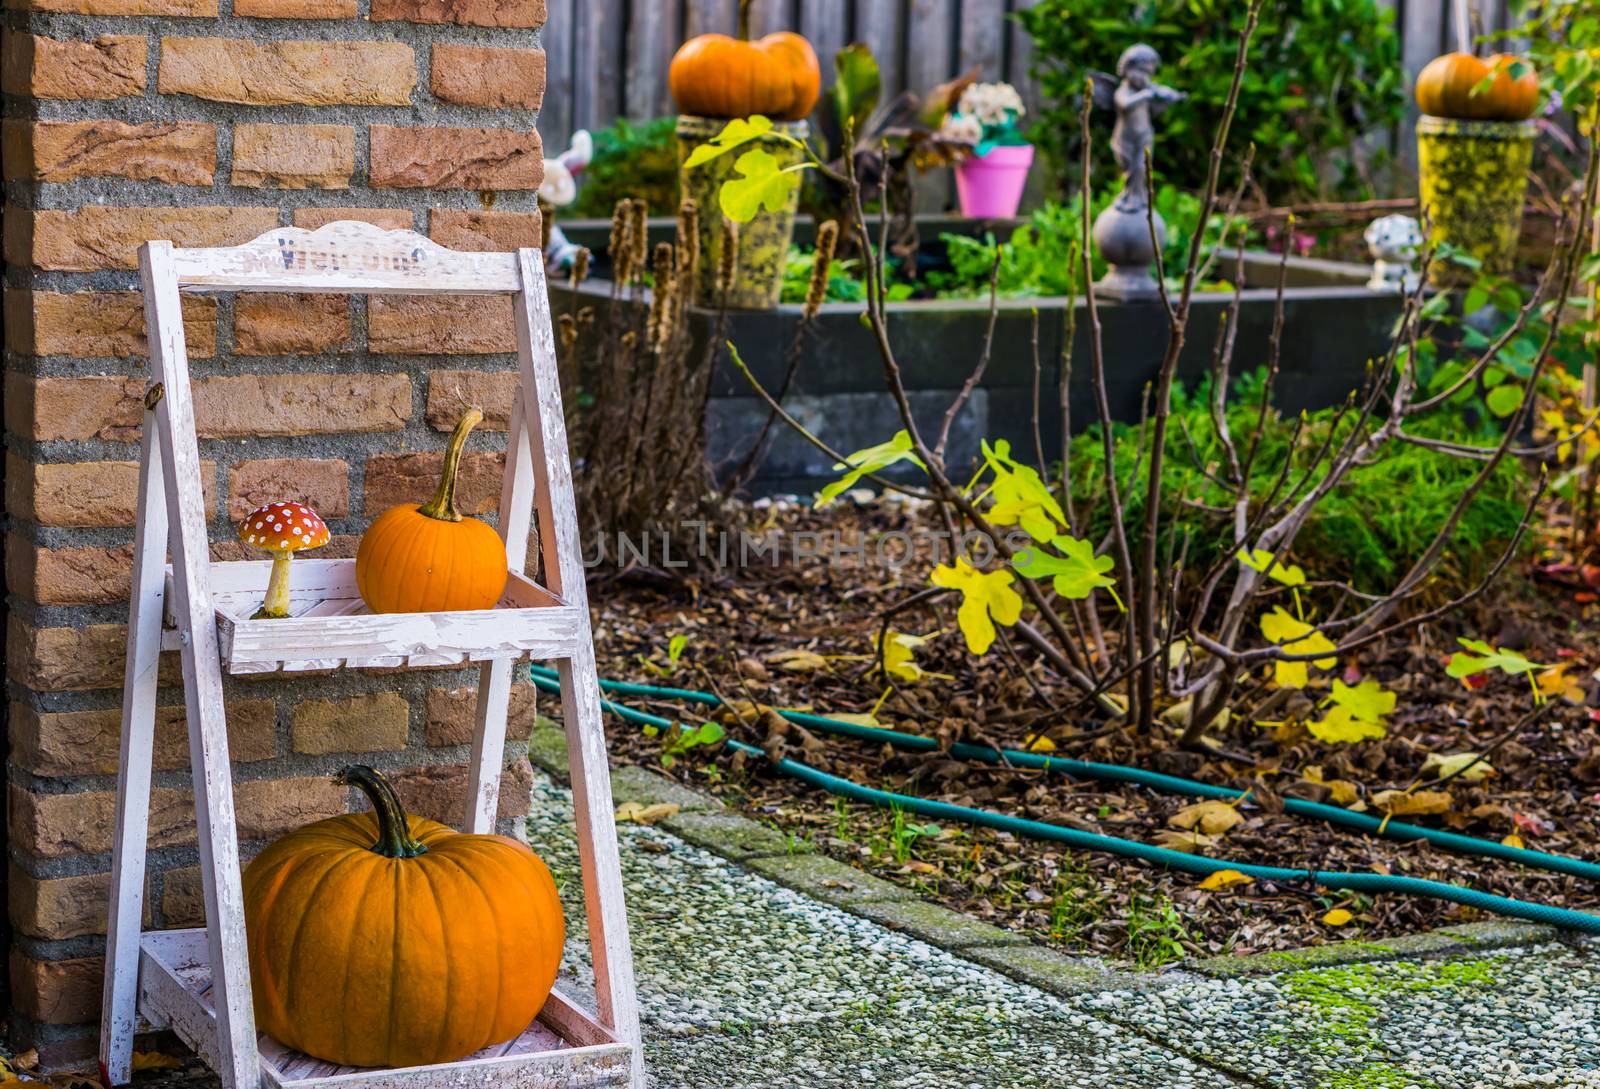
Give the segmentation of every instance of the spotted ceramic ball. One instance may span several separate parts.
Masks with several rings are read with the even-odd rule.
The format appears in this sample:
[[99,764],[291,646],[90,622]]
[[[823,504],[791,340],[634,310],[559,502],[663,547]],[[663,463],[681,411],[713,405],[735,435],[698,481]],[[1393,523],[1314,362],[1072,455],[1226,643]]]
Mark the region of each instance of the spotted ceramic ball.
[[262,506],[253,511],[239,524],[238,537],[243,543],[272,552],[295,551],[316,548],[326,544],[330,538],[328,527],[312,508],[297,502],[277,502]]

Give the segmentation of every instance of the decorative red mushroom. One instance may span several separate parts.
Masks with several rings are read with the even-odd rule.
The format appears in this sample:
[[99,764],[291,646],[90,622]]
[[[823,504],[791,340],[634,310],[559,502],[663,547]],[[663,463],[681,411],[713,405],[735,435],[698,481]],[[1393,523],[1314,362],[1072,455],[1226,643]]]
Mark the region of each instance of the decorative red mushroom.
[[263,506],[252,512],[239,524],[238,537],[244,543],[271,553],[273,561],[264,603],[251,619],[286,618],[289,614],[289,579],[290,561],[294,552],[323,546],[331,539],[328,527],[311,507],[296,502],[278,502]]

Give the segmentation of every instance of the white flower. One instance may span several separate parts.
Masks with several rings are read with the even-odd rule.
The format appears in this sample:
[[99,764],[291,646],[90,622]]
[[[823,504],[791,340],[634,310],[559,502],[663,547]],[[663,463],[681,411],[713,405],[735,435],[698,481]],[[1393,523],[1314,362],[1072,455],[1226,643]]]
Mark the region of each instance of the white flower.
[[976,117],[958,113],[947,114],[940,127],[940,134],[946,141],[976,145],[981,142],[983,135],[983,126]]
[[962,93],[957,109],[960,114],[975,117],[982,125],[995,126],[1006,124],[1025,112],[1020,95],[1012,85],[1003,83],[973,83]]

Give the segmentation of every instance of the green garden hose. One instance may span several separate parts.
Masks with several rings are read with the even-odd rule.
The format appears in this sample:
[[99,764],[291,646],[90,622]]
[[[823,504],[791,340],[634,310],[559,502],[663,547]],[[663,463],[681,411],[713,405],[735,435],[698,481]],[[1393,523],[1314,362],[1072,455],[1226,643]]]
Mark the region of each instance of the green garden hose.
[[[1260,880],[1369,893],[1388,892],[1428,897],[1561,928],[1600,934],[1600,916],[1503,897],[1448,883],[1384,874],[1313,871],[1216,860],[1134,841],[867,787],[784,757],[771,764],[787,775],[846,798],[926,816],[984,826],[1030,838],[1060,842],[1076,849],[1111,853],[1202,876],[1230,869]],[[1600,866],[1577,859],[1510,847],[1490,841],[1374,818],[1335,807],[1285,798],[1286,810],[1404,839],[1421,839],[1452,850],[1515,861],[1536,868],[1600,880]],[[1139,769],[1001,750],[1011,764],[1105,780],[1135,783],[1167,792],[1230,801],[1240,800],[1241,792]],[[932,739],[795,712],[780,712],[792,721],[825,732],[925,751],[939,747]],[[718,697],[690,690],[603,680],[600,687],[611,692],[720,705]],[[673,721],[604,699],[603,706],[626,720],[670,730]],[[957,743],[949,751],[959,758],[1000,762],[1001,756],[994,749]],[[534,665],[532,680],[543,691],[560,691],[554,672]],[[729,739],[728,746],[747,755],[765,757],[762,749]]]

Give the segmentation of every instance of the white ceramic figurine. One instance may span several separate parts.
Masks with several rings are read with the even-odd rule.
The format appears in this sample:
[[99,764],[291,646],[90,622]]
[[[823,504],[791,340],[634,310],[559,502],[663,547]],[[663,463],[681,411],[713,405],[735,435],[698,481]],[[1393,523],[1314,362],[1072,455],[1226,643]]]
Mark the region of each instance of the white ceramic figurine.
[[1395,214],[1379,218],[1369,225],[1363,236],[1374,259],[1374,273],[1367,286],[1374,290],[1408,293],[1416,289],[1419,276],[1412,266],[1424,241],[1420,225],[1416,219],[1410,216]]

